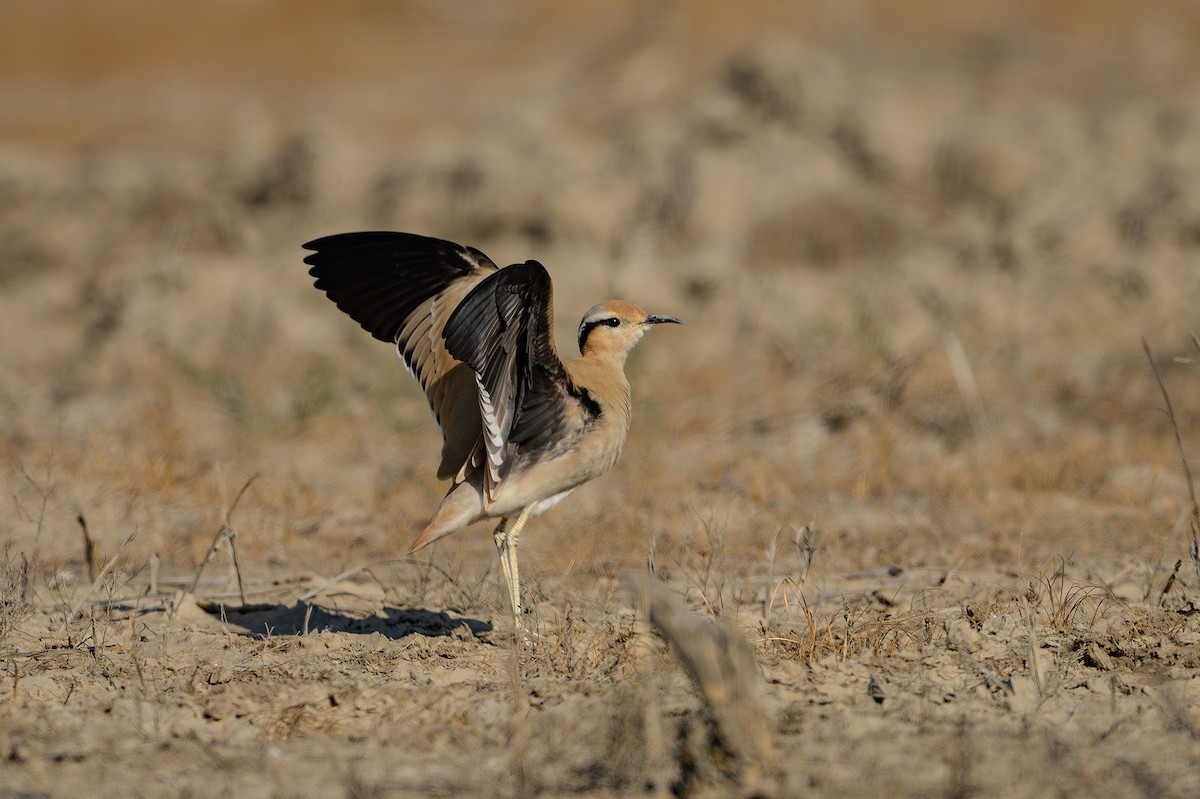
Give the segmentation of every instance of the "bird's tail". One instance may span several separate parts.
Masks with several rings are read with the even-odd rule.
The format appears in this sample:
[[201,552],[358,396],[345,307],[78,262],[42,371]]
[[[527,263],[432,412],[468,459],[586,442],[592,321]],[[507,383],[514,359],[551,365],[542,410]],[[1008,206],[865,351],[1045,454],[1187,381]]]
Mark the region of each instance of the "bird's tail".
[[463,482],[454,486],[447,494],[433,515],[429,523],[408,551],[413,553],[444,536],[462,529],[484,518],[482,497],[479,487],[469,482]]

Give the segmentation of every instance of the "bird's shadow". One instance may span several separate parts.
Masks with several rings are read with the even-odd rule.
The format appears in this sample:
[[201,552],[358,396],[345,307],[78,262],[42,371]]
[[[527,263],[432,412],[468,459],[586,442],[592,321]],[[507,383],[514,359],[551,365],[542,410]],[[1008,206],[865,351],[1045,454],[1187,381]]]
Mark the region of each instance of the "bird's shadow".
[[204,603],[202,607],[242,635],[260,638],[305,634],[324,631],[358,634],[378,633],[389,639],[396,640],[412,635],[431,637],[471,637],[477,639],[493,630],[492,623],[472,618],[453,616],[446,612],[417,608],[384,607],[370,614],[344,612],[305,602],[298,601],[291,604],[224,605],[220,603]]

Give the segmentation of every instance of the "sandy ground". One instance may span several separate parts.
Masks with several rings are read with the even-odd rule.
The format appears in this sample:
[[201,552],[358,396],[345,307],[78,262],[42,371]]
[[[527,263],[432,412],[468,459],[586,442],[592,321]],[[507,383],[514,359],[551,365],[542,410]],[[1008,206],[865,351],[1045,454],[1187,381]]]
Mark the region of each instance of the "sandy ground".
[[[1189,4],[944,4],[758,4],[732,15],[723,4],[349,3],[216,3],[186,19],[157,5],[12,2],[0,45],[0,507],[0,798],[48,796],[974,796],[1200,796],[1200,581],[1189,487],[1142,338],[1162,373],[1193,470],[1200,419],[1200,99],[1195,9]],[[501,264],[536,257],[554,274],[560,350],[569,352],[578,316],[597,299],[620,296],[687,323],[646,337],[629,363],[636,421],[618,468],[533,523],[522,537],[522,572],[535,640],[515,643],[486,526],[448,538],[414,560],[403,555],[445,489],[434,480],[438,440],[423,399],[395,359],[310,287],[299,244],[327,232],[378,228],[418,231],[478,246]]]

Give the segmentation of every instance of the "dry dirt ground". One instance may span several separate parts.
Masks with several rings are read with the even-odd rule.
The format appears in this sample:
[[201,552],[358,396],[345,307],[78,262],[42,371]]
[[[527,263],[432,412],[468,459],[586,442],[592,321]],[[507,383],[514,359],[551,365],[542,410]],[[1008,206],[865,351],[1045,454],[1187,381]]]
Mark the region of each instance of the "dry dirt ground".
[[[1200,577],[1189,488],[1143,337],[1172,398],[1184,449],[1199,470],[1200,83],[1194,3],[641,4],[216,2],[182,17],[173,4],[11,1],[0,43],[0,798],[52,796],[974,796],[1200,796]],[[422,398],[394,357],[310,287],[299,244],[318,235],[363,227],[410,230],[465,241],[504,263],[536,257],[554,274],[562,351],[582,311],[601,297],[623,297],[687,323],[647,337],[628,366],[636,401],[633,434],[617,468],[526,528],[521,563],[536,640],[514,644],[488,531],[482,524],[408,560],[403,554],[445,489],[433,479],[438,438]]]

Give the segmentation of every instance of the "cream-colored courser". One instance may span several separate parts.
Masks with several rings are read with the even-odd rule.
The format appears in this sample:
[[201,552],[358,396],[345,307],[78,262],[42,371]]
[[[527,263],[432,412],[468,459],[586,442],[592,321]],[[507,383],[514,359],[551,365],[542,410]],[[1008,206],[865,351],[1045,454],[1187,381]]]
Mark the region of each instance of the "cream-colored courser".
[[595,305],[584,314],[577,334],[581,357],[563,363],[553,342],[552,283],[544,266],[533,260],[500,269],[480,250],[412,233],[366,232],[327,236],[302,245],[313,252],[304,259],[318,288],[377,339],[392,343],[424,391],[444,437],[438,477],[454,482],[410,552],[486,518],[500,518],[494,533],[516,627],[522,626],[516,546],[526,520],[557,504],[578,486],[614,466],[626,440],[631,418],[630,387],[623,370],[626,356],[650,326],[680,319],[649,314],[629,302],[611,301]]

